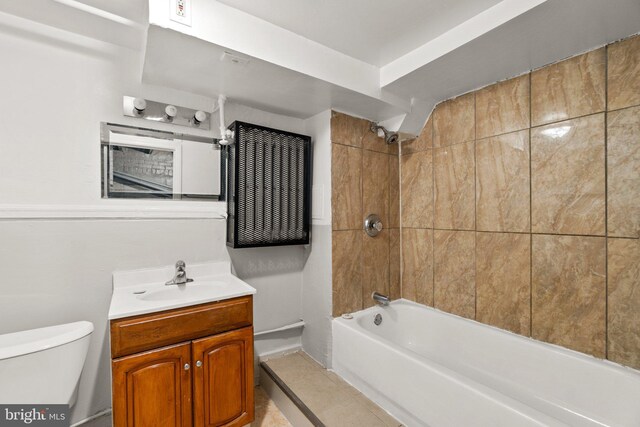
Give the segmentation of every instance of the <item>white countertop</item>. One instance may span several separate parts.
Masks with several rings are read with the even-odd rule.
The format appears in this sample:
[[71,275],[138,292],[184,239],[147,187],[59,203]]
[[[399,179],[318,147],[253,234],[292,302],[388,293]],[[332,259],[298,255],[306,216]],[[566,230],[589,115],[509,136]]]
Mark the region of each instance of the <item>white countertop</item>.
[[256,290],[252,287],[232,274],[230,262],[217,262],[215,263],[187,264],[187,276],[195,281],[182,285],[164,285],[167,281],[172,279],[174,275],[174,266],[118,272],[113,272],[113,292],[109,312],[109,320],[156,312],[210,302],[225,300],[242,296],[255,294]]

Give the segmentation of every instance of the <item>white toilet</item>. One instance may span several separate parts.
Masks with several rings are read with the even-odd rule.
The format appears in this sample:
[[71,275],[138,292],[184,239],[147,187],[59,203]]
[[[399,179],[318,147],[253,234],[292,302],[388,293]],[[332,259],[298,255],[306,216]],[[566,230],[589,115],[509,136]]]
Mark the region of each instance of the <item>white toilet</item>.
[[0,335],[0,404],[74,404],[76,399],[76,390],[86,357],[91,335],[94,328],[92,322],[81,321],[72,323]]

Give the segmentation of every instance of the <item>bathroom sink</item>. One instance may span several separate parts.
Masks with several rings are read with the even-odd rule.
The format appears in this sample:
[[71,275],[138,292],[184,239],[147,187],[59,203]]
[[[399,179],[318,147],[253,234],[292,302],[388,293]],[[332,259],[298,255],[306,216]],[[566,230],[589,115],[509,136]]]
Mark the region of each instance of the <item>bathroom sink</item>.
[[164,285],[175,276],[175,266],[119,272],[113,273],[113,291],[109,313],[109,319],[115,319],[163,311],[178,308],[235,298],[255,294],[256,290],[248,284],[232,274],[230,262],[221,262],[194,264],[186,264],[186,271],[187,277],[194,280],[188,283],[179,285]]
[[228,287],[226,283],[219,281],[206,281],[208,282],[191,283],[180,285],[172,285],[142,293],[136,294],[138,299],[149,301],[184,300],[184,299],[201,298],[205,298],[209,295],[222,289],[223,288]]

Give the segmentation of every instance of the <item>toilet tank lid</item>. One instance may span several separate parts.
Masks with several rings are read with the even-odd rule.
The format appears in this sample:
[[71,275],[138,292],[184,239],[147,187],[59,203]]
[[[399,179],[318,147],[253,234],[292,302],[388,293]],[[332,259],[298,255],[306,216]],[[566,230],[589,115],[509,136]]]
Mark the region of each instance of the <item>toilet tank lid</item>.
[[58,325],[35,329],[0,335],[0,360],[16,357],[36,352],[63,345],[80,339],[92,333],[94,328],[92,323],[87,321],[79,321],[71,323]]

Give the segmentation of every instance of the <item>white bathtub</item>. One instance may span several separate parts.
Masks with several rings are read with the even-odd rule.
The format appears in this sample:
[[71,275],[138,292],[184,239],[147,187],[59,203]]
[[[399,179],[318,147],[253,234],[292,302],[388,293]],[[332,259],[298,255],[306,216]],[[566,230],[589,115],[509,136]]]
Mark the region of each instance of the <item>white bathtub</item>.
[[[568,350],[513,334],[404,300],[399,300],[384,308],[375,307],[356,313],[351,320],[339,318],[333,321],[333,370],[408,426],[458,427],[578,426],[613,426],[640,427],[640,372]],[[374,316],[380,312],[384,321],[378,326],[374,325]]]

